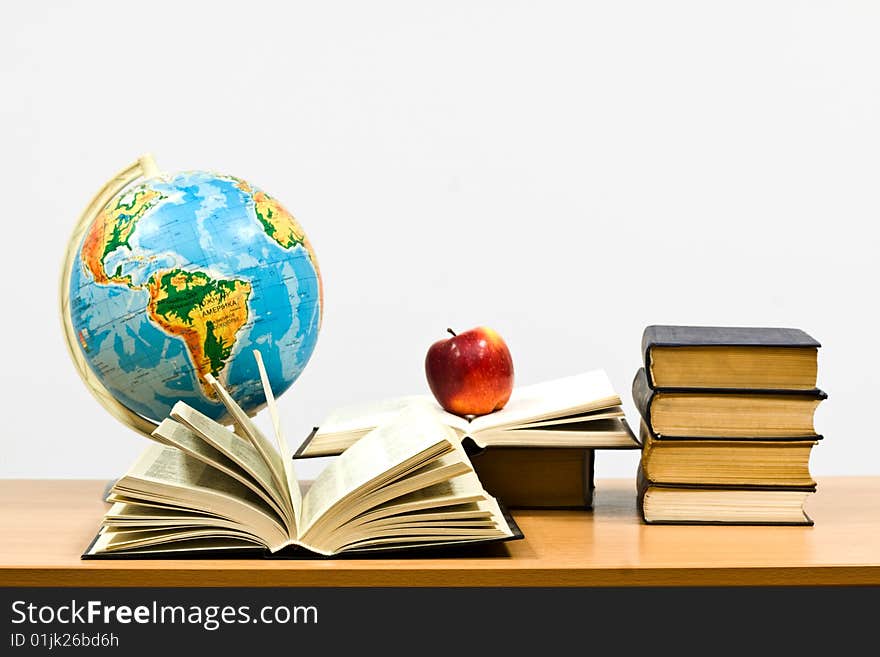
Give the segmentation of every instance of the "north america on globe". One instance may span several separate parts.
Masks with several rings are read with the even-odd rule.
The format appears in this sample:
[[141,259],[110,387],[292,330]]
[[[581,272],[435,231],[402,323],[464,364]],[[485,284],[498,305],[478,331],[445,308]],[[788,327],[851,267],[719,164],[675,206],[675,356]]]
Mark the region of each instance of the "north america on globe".
[[71,321],[85,359],[97,377],[115,398],[131,410],[155,422],[165,417],[179,399],[218,420],[226,414],[208,381],[209,375],[218,378],[241,406],[252,413],[266,402],[252,350],[259,348],[275,394],[282,394],[299,376],[314,350],[322,317],[323,287],[315,253],[299,223],[276,199],[241,178],[200,171],[153,177],[122,191],[108,203],[87,228],[74,260],[69,289]]

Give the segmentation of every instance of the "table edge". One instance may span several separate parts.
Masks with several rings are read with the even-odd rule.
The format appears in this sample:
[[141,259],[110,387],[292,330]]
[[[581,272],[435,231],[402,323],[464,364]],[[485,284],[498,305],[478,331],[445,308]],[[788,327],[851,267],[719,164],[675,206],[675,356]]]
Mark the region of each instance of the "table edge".
[[222,571],[201,569],[169,568],[93,570],[62,568],[0,568],[0,587],[253,587],[257,588],[278,587],[457,587],[471,588],[494,587],[699,587],[723,586],[742,587],[768,586],[880,586],[880,565],[846,566],[607,569],[529,569],[435,570],[371,571],[338,569],[331,571],[267,571],[258,567]]

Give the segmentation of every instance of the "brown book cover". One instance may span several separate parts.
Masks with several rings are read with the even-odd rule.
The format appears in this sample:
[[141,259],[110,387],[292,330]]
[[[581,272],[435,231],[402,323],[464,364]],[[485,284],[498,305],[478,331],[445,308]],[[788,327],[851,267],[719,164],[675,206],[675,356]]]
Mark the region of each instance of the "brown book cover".
[[[647,384],[650,388],[664,387],[653,379],[652,352],[655,348],[700,348],[706,350],[717,351],[717,357],[724,365],[724,369],[734,373],[741,364],[737,365],[735,360],[724,354],[726,349],[758,348],[770,352],[775,349],[787,352],[798,350],[813,351],[813,365],[815,369],[815,351],[822,346],[818,341],[801,329],[776,327],[745,327],[650,325],[643,330],[641,349],[646,374]],[[724,389],[748,389],[748,385],[731,383]],[[704,386],[687,384],[683,382],[679,385],[699,388]],[[781,387],[788,389],[792,385],[785,385]]]
[[646,516],[645,503],[645,497],[651,489],[700,490],[734,491],[745,490],[754,491],[758,490],[777,491],[798,491],[808,495],[816,492],[816,486],[792,487],[751,487],[747,489],[736,487],[683,484],[672,485],[655,483],[646,476],[640,462],[638,466],[636,478],[637,502],[637,510],[643,522],[650,525],[759,525],[782,526],[812,526],[815,522],[802,510],[802,520],[790,522],[784,521],[763,521],[751,520],[747,521],[711,520],[696,518],[673,520],[651,520]]
[[[820,389],[805,391],[783,390],[768,390],[742,389],[738,390],[724,389],[652,388],[649,384],[645,367],[640,367],[633,378],[631,393],[634,404],[641,418],[655,435],[664,440],[673,440],[678,438],[699,439],[721,439],[725,440],[761,438],[765,440],[782,439],[790,439],[796,436],[780,433],[779,435],[767,434],[745,436],[729,433],[722,436],[714,436],[709,434],[680,436],[659,431],[653,420],[653,405],[660,395],[680,396],[685,395],[715,395],[732,398],[739,397],[778,398],[800,399],[815,402],[827,399],[828,395]],[[796,437],[807,440],[819,440],[823,437],[813,430]]]
[[685,438],[663,439],[656,436],[642,420],[640,424],[640,440],[643,446],[640,460],[642,471],[653,483],[675,485],[682,483],[744,487],[789,486],[808,486],[816,484],[810,473],[809,462],[812,450],[818,441],[795,438],[780,438],[769,440],[739,438],[728,440],[722,438],[702,439]]
[[490,447],[481,449],[469,439],[465,439],[464,444],[475,470],[485,490],[509,508],[586,509],[592,508],[594,481],[594,450],[581,448]]

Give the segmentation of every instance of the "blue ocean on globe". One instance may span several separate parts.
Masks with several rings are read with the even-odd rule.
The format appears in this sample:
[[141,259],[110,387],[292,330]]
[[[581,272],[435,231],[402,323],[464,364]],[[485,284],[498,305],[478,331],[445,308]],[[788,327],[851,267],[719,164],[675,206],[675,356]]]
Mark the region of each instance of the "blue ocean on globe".
[[160,422],[179,399],[217,420],[225,420],[225,408],[214,395],[206,376],[215,376],[245,410],[253,414],[266,403],[253,350],[260,350],[274,395],[281,395],[300,375],[314,351],[322,318],[322,284],[315,254],[300,225],[277,200],[240,178],[202,171],[153,177],[124,190],[111,200],[88,227],[75,255],[69,289],[71,321],[86,361],[101,383],[120,403],[144,417]]

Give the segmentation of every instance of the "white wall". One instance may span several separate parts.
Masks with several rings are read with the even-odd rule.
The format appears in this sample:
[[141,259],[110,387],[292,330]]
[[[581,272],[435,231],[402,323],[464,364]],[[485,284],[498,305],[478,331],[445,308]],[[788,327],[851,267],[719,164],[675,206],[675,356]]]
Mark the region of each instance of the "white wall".
[[[817,427],[827,436],[811,457],[814,475],[880,473],[880,444],[873,419],[878,395],[877,223],[880,204],[880,5],[866,2],[350,3],[265,3],[251,2],[5,3],[0,11],[0,179],[2,183],[2,386],[4,415],[0,477],[111,477],[122,473],[147,442],[117,423],[92,399],[78,378],[63,345],[56,295],[62,254],[75,219],[105,178],[144,152],[152,152],[163,169],[210,168],[249,178],[281,199],[302,222],[315,245],[325,277],[326,312],[317,350],[303,377],[279,400],[287,432],[295,442],[333,406],[351,401],[426,390],[423,353],[448,327],[493,326],[508,340],[520,384],[599,367],[605,368],[637,423],[628,388],[639,361],[640,332],[649,323],[774,325],[802,327],[821,341],[820,384],[831,396],[818,410]],[[600,452],[596,475],[633,477],[639,453]],[[323,464],[319,461],[301,469],[307,477]]]

